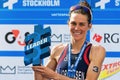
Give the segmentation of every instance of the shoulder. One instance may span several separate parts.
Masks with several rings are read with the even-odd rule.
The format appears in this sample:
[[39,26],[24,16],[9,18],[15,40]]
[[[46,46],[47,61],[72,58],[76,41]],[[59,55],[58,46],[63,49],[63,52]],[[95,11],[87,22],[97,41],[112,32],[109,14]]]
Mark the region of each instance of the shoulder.
[[59,43],[61,44],[58,44],[54,46],[53,47],[51,51],[51,57],[55,57],[60,55],[61,52],[62,54],[62,52],[67,45],[68,44]]
[[104,47],[100,45],[95,45],[93,44],[91,48],[91,59],[93,59],[94,58],[103,60],[105,58],[106,52],[106,51]]
[[93,43],[92,47],[92,51],[96,52],[100,51],[101,52],[105,52],[106,51],[104,47],[100,45],[94,45]]
[[53,47],[51,51],[53,52],[51,53],[55,53],[55,52],[60,50],[64,48],[66,48],[64,47],[68,45],[66,44],[61,43],[59,44],[58,44],[54,46]]

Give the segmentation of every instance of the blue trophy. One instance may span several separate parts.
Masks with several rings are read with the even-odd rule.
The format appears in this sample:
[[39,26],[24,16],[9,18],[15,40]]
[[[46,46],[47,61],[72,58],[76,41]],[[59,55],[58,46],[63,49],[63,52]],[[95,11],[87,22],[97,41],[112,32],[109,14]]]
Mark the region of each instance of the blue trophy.
[[48,57],[50,54],[50,50],[51,40],[50,35],[51,37],[51,31],[50,27],[44,28],[42,28],[44,27],[40,25],[36,25],[35,27],[34,25],[34,33],[30,34],[28,33],[25,38],[26,47],[25,45],[24,49],[25,53],[24,58],[24,63],[26,67],[28,65],[31,64],[34,66],[37,66],[42,64],[42,60],[46,57]]

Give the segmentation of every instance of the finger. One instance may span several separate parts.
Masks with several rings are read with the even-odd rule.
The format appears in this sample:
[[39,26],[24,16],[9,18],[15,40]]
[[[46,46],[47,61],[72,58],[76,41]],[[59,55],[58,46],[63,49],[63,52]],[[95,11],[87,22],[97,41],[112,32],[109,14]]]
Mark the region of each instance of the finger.
[[32,66],[32,69],[35,70],[39,68],[39,66]]
[[39,66],[39,67],[36,68],[38,69],[43,69],[47,68],[43,66]]

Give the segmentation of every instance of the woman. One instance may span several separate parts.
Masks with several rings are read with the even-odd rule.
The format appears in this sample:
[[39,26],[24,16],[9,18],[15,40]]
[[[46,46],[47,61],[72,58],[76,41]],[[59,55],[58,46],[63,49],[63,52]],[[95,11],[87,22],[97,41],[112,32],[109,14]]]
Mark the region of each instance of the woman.
[[80,4],[78,5],[72,6],[70,9],[70,17],[68,23],[69,28],[71,36],[71,40],[70,44],[60,44],[54,47],[51,51],[51,55],[48,64],[47,63],[46,67],[42,66],[33,66],[33,69],[35,73],[35,80],[72,80],[97,80],[98,76],[99,76],[102,64],[105,57],[105,50],[102,46],[98,45],[94,45],[87,41],[86,42],[86,37],[87,31],[91,29],[92,25],[91,23],[91,19],[92,15],[90,6],[89,5],[85,0],[84,2],[80,2]]

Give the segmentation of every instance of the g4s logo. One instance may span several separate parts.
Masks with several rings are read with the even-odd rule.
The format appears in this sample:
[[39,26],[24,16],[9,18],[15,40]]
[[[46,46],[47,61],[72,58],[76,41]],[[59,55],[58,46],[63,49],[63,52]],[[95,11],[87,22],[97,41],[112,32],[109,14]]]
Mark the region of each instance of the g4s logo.
[[[6,33],[5,37],[5,41],[10,44],[14,43],[18,37],[17,43],[21,46],[25,46],[25,45],[24,41],[21,41],[21,37],[22,39],[23,37],[19,36],[20,32],[19,30],[15,29],[10,32]],[[29,34],[29,32],[25,32],[24,36],[24,38],[27,34]]]

